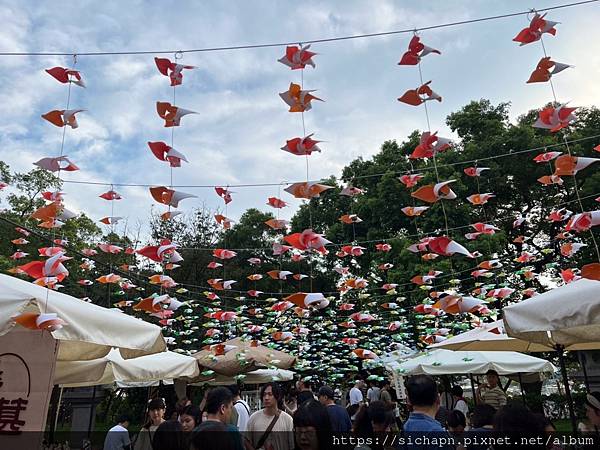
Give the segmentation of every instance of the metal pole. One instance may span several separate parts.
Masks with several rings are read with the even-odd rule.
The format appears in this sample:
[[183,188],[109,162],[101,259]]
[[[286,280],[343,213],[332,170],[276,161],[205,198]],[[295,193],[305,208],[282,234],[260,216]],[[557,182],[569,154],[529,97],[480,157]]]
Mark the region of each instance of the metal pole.
[[476,405],[478,404],[473,377],[474,376],[470,373],[469,372],[469,377],[471,386],[474,403]]
[[587,356],[584,352],[580,351],[581,357],[579,358],[581,363],[583,375],[584,377],[584,382],[586,389],[586,390],[589,394],[590,391],[589,382],[587,370]]
[[574,409],[573,401],[570,390],[564,357],[564,346],[556,345],[556,350],[558,354],[561,372],[563,379],[564,386],[568,404],[569,412],[572,428],[573,433],[577,436],[577,424]]
[[94,419],[95,411],[95,404],[96,390],[96,386],[94,386],[93,389],[93,393],[91,403],[91,409],[89,419],[88,428],[88,432],[87,437],[90,438],[93,419]]
[[63,392],[63,388],[61,385],[59,392],[59,396],[56,409],[56,413],[54,422],[53,431],[55,431],[57,427],[58,419],[60,414],[60,410]]
[[523,403],[526,407],[526,399],[525,394],[523,388],[522,375],[520,371],[518,374],[519,383],[520,385],[521,396],[522,396]]

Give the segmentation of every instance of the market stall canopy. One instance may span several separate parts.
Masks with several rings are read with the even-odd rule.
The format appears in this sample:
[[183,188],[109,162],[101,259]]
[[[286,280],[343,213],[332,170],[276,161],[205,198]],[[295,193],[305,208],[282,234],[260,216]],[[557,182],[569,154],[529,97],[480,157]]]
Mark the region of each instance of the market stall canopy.
[[568,350],[588,350],[600,348],[600,282],[587,279],[582,279],[533,297],[503,309],[504,324],[507,334],[512,337],[550,347],[563,346]]
[[[258,344],[254,341],[245,340],[237,338],[218,344],[221,347],[213,347],[213,350],[203,350],[192,355],[196,359],[201,367],[229,377],[257,370],[263,368],[271,368],[288,369],[294,365],[296,359],[293,355]],[[212,378],[212,374],[204,378],[207,380]]]
[[421,374],[435,375],[464,374],[484,374],[491,369],[495,370],[501,375],[505,375],[521,373],[552,373],[557,370],[549,361],[516,352],[502,351],[485,352],[481,351],[456,351],[437,349],[409,359],[398,362],[390,362],[385,365],[386,369],[398,375],[407,376]]
[[79,361],[96,359],[106,356],[113,347],[118,348],[123,358],[128,359],[164,351],[166,350],[166,345],[159,327],[120,312],[104,308],[56,291],[51,290],[11,276],[0,274],[0,336],[8,333],[15,324],[14,317],[26,312],[39,313],[56,313],[66,324],[61,328],[51,332],[52,336],[60,341],[58,361]]
[[89,361],[59,361],[56,366],[54,382],[65,387],[75,387],[101,385],[117,383],[121,385],[141,383],[145,385],[165,380],[169,382],[177,378],[198,376],[199,368],[195,358],[168,351],[126,360],[123,359],[118,351],[114,350],[104,357]]
[[[238,380],[242,382],[246,385],[259,384],[263,384],[275,381],[280,382],[289,381],[293,380],[295,372],[289,370],[279,369],[259,369],[254,371],[244,374],[244,379]],[[223,385],[232,385],[238,383],[237,378],[220,375],[216,375],[213,379],[203,382],[196,383],[194,384]]]
[[491,323],[487,323],[482,326],[449,338],[437,344],[430,345],[428,349],[439,349],[471,351],[505,351],[528,352],[543,352],[554,351],[554,349],[547,346],[509,337],[504,330],[504,325],[502,319]]

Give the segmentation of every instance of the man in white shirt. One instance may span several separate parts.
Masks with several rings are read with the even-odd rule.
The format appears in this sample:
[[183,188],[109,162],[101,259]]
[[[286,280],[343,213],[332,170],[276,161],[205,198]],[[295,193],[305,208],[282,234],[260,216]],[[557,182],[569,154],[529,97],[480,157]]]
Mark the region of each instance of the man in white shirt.
[[109,430],[105,438],[103,450],[126,450],[130,449],[131,443],[127,429],[130,423],[130,419],[128,415],[123,415],[118,418],[118,423]]
[[232,385],[228,387],[232,393],[233,397],[233,406],[237,412],[237,427],[240,432],[244,432],[247,430],[247,426],[250,415],[250,408],[248,404],[240,397],[240,390],[238,385]]
[[350,391],[349,396],[350,405],[359,404],[363,403],[364,400],[363,395],[361,389],[362,388],[364,384],[362,380],[361,379],[357,379],[355,383],[354,387],[352,387]]
[[261,390],[261,396],[264,408],[252,414],[249,419],[247,426],[247,435],[253,448],[257,450],[262,448],[270,450],[293,450],[295,445],[293,429],[293,420],[291,416],[278,408],[278,403],[282,397],[282,393],[281,389],[277,383],[272,382],[264,385]]
[[367,391],[367,398],[369,403],[380,400],[380,389],[376,384],[375,382],[369,382],[369,387]]

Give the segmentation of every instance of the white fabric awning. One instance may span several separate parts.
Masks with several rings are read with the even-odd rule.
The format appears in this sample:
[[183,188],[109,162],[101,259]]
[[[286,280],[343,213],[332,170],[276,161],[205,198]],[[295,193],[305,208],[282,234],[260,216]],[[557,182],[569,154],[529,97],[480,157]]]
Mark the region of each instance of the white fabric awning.
[[55,370],[54,382],[65,387],[75,387],[101,385],[117,383],[122,386],[127,385],[132,387],[153,385],[160,381],[171,383],[173,379],[187,377],[192,378],[198,375],[199,367],[195,358],[168,351],[126,360],[122,358],[118,351],[113,350],[105,357],[89,361],[58,361]]
[[[245,377],[242,382],[247,385],[254,384],[263,384],[274,381],[278,382],[289,381],[293,380],[295,372],[283,369],[259,369],[245,374]],[[201,385],[205,384],[212,385],[230,385],[238,383],[235,378],[222,375],[218,375],[214,378],[203,382],[193,383],[193,385]]]
[[587,279],[582,279],[533,297],[503,309],[504,325],[508,335],[519,339],[552,347],[560,344],[569,350],[587,350],[600,348],[600,282]]
[[502,319],[473,329],[449,338],[439,343],[431,345],[427,348],[432,349],[463,350],[464,351],[505,351],[528,352],[539,352],[554,351],[553,348],[519,339],[509,337],[504,330],[504,325]]
[[58,361],[76,361],[96,359],[107,355],[113,347],[119,348],[122,356],[127,359],[164,351],[166,346],[160,327],[117,311],[112,310],[88,303],[76,298],[8,275],[0,274],[0,335],[8,333],[15,324],[13,318],[24,312],[45,313],[55,313],[68,324],[53,332],[51,336],[60,341]]
[[552,373],[557,370],[549,361],[516,352],[502,351],[485,352],[481,351],[455,351],[438,349],[407,360],[402,360],[398,362],[388,362],[385,366],[387,370],[399,375],[411,375],[424,374],[435,375],[458,374],[484,374],[491,369],[495,370],[501,375],[524,373]]

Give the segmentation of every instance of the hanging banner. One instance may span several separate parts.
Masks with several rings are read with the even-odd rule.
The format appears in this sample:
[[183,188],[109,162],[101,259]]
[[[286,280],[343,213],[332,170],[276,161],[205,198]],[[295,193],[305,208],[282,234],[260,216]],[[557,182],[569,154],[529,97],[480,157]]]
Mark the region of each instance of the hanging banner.
[[48,331],[32,331],[15,326],[12,331],[0,337],[0,448],[40,448],[45,427],[50,397],[52,392],[54,371],[58,348],[58,343]]

